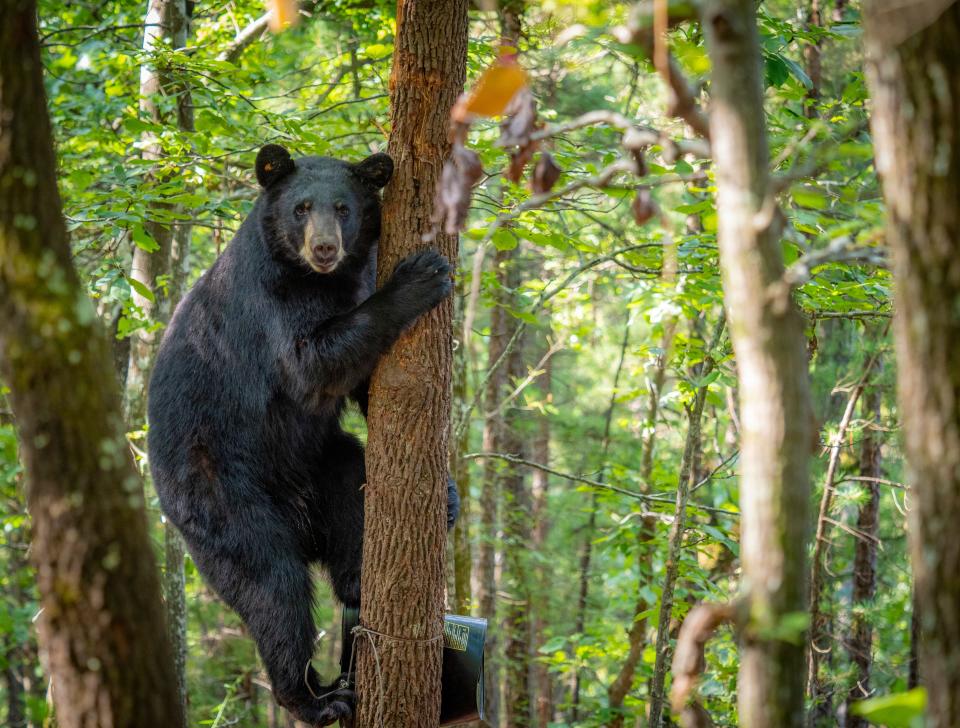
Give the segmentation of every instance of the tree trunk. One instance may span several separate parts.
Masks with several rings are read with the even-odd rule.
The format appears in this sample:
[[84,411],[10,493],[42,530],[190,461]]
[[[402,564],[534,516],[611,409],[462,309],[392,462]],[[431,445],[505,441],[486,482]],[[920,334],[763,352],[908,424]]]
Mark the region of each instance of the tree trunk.
[[[362,728],[378,726],[435,727],[439,717],[445,570],[447,465],[452,353],[451,319],[452,303],[449,299],[418,322],[382,359],[372,378],[368,422],[367,475],[361,609],[361,623],[367,631],[358,635],[358,725]],[[399,0],[391,88],[392,127],[388,148],[396,169],[385,196],[378,262],[378,282],[382,285],[400,260],[421,246],[422,235],[430,230],[433,203],[439,172],[450,147],[447,138],[450,109],[464,84],[467,36],[467,0]],[[452,262],[457,260],[457,237],[440,234],[435,244]]]
[[[596,493],[592,493],[590,498],[588,519],[583,529],[581,548],[578,569],[578,589],[576,615],[574,629],[574,634],[581,638],[585,634],[586,618],[588,603],[592,555],[592,546],[596,524],[597,498]],[[574,666],[571,700],[571,716],[572,722],[576,723],[580,718],[581,671],[577,665]]]
[[[166,69],[150,63],[151,56],[166,47],[181,48],[186,47],[189,28],[186,0],[150,0],[145,18],[143,48],[145,57],[140,76],[140,113],[151,122],[168,125],[170,121],[159,99],[165,95],[174,97],[177,126],[181,131],[192,132],[194,127],[192,99],[189,87]],[[134,290],[133,300],[149,323],[166,324],[183,293],[189,268],[191,225],[183,224],[174,229],[160,221],[146,221],[144,227],[159,247],[151,253],[139,245],[134,246],[131,276],[153,292],[154,301]],[[163,590],[167,614],[167,621],[181,705],[185,716],[187,709],[186,656],[185,546],[181,536],[169,522],[164,521],[164,553]],[[125,385],[128,425],[132,429],[142,428],[145,419],[147,385],[160,341],[160,332],[139,329],[131,338]],[[165,155],[162,145],[152,132],[147,132],[142,157],[156,163],[150,178],[160,181],[164,176],[161,168]],[[156,283],[160,276],[168,277],[167,295],[163,295]],[[168,206],[156,205],[152,212],[162,215],[169,213]]]
[[912,689],[918,687],[920,683],[919,666],[919,656],[918,658],[920,636],[919,619],[920,611],[917,599],[916,588],[914,585],[911,602],[910,641],[907,670],[907,688]]
[[53,681],[58,724],[63,728],[99,725],[184,726],[161,605],[156,568],[147,534],[142,491],[126,445],[110,347],[72,266],[56,181],[56,169],[42,79],[35,4],[28,0],[15,0],[0,5],[0,222],[0,346],[4,378],[11,390],[27,476],[27,494],[34,530],[32,552],[43,609],[38,631]]
[[[709,385],[697,388],[693,403],[686,406],[688,427],[678,480],[673,522],[671,528],[658,618],[654,672],[650,685],[650,704],[649,723],[652,728],[660,728],[664,716],[665,680],[671,653],[669,629],[672,617],[674,591],[679,572],[681,554],[685,532],[686,511],[691,488],[697,483],[701,446],[701,422]],[[707,350],[707,358],[695,369],[694,378],[701,379],[709,375],[715,366],[713,355],[720,343],[726,320],[721,316]]]
[[[588,603],[592,547],[596,522],[597,502],[596,492],[592,492],[590,502],[589,515],[582,544],[579,567],[579,588],[575,628],[575,633],[582,636],[585,631],[586,615]],[[618,361],[615,371],[610,397],[604,418],[604,430],[600,452],[601,465],[598,480],[603,482],[610,442],[614,408],[619,392],[620,381],[629,343],[631,320],[628,316],[622,337]],[[572,718],[575,723],[579,717],[581,674],[579,669],[575,669],[573,678],[572,697]]]
[[[481,538],[479,562],[480,578],[480,614],[494,625],[497,619],[499,504],[505,493],[505,481],[513,474],[522,478],[517,469],[505,470],[503,463],[488,458],[483,464],[483,489],[481,497]],[[513,260],[514,254],[508,251],[496,250],[494,257],[494,269],[498,284],[495,303],[490,312],[490,335],[488,345],[488,365],[491,370],[500,359],[518,324],[507,311],[517,280],[518,269]],[[499,406],[506,392],[510,372],[509,359],[506,366],[500,366],[489,376],[484,393],[485,414],[482,445],[484,452],[508,452],[509,426],[507,415]],[[487,723],[499,727],[501,714],[501,662],[499,629],[486,633],[484,687]],[[523,0],[505,0],[500,6],[500,23],[501,39],[517,48],[520,40]]]
[[[174,233],[170,225],[155,219],[144,221],[144,229],[158,246],[153,252],[138,244],[134,246],[130,276],[151,291],[153,298],[134,290],[132,294],[133,303],[139,308],[149,327],[137,331],[132,339],[126,382],[127,407],[131,424],[140,425],[145,414],[147,385],[160,335],[148,325],[169,318],[170,308],[174,302],[165,299],[156,283],[158,276],[170,274]],[[144,26],[143,50],[147,60],[165,46],[185,47],[189,23],[184,0],[149,0]],[[168,69],[152,66],[148,61],[141,66],[140,81],[140,113],[147,121],[160,124],[168,122],[160,102],[161,95],[175,95],[182,129],[187,122],[192,129],[192,108],[189,101],[189,90],[175,82]],[[161,143],[153,132],[145,132],[142,156],[144,160],[162,163],[164,152]],[[152,213],[162,216],[170,210],[165,206],[156,204]],[[164,175],[158,168],[151,171],[150,180],[161,181]],[[189,109],[189,122],[183,115]]]
[[[818,37],[814,42],[807,41],[803,48],[803,54],[807,75],[810,80],[810,87],[807,91],[807,100],[804,107],[804,113],[807,118],[815,118],[819,115],[817,107],[821,93],[821,58],[822,52],[821,41]],[[808,0],[803,13],[805,30],[810,31],[819,31],[822,27],[822,15],[821,0]]]
[[[503,527],[503,590],[506,594],[503,617],[504,655],[504,718],[509,728],[527,728],[530,724],[530,647],[531,643],[529,550],[532,542],[532,503],[523,470],[517,464],[505,463],[500,470],[502,501],[504,506]],[[523,458],[528,454],[519,431],[519,411],[511,404],[504,415],[501,447],[505,453]],[[525,375],[523,342],[521,338],[508,354],[506,365],[506,377],[511,386]],[[519,265],[513,260],[508,272],[509,289],[515,290],[519,282]]]
[[[654,550],[652,542],[656,536],[657,519],[644,514],[640,519],[637,535],[638,563],[638,580],[637,599],[628,635],[628,653],[616,677],[608,689],[608,704],[614,714],[609,722],[609,728],[623,728],[625,717],[622,708],[626,697],[632,688],[636,669],[644,650],[648,621],[644,615],[652,606],[643,595],[642,588],[652,576]],[[643,428],[640,479],[640,490],[645,493],[651,492],[650,481],[652,471],[660,400],[662,396],[677,320],[672,317],[665,321],[661,350],[652,374],[648,379],[648,406]]]
[[[454,527],[453,535],[454,587],[454,612],[463,615],[470,615],[473,606],[472,585],[472,553],[469,524],[472,516],[471,511],[470,474],[468,463],[463,458],[469,447],[470,427],[463,427],[459,436],[451,440],[450,463],[451,474],[456,484],[461,504],[461,514]],[[466,342],[462,341],[454,348],[453,385],[453,401],[455,406],[468,400]],[[457,299],[462,302],[462,282],[457,282]],[[459,326],[455,324],[454,331],[462,331],[462,320]]]
[[22,673],[25,668],[21,652],[12,639],[2,643],[5,665],[3,669],[3,681],[6,692],[7,713],[6,718],[8,728],[26,728],[25,699],[25,689],[22,678]]
[[[548,506],[549,475],[542,470],[534,469],[531,475],[531,486],[533,501],[533,553],[542,558],[550,529]],[[548,728],[553,713],[552,692],[552,683],[547,664],[536,660],[532,666],[531,693],[533,697],[533,725],[537,728]],[[535,603],[531,605],[532,611],[531,659],[535,659],[544,640],[547,621],[547,610],[551,603],[552,578],[545,562],[541,562],[537,584],[538,596]],[[536,433],[531,444],[531,459],[535,462],[550,466],[550,420],[545,412],[539,418]],[[543,373],[537,381],[542,397],[549,402],[551,397],[552,371],[552,361],[546,360]]]
[[738,369],[741,424],[741,512],[744,614],[738,700],[740,724],[746,728],[802,725],[804,684],[803,639],[796,615],[805,612],[807,519],[810,492],[808,466],[812,418],[809,402],[807,365],[801,319],[788,288],[780,283],[783,270],[778,234],[780,221],[770,184],[755,8],[753,0],[712,0],[704,6],[703,23],[712,64],[710,131],[717,176],[718,244],[728,323]]
[[882,180],[887,208],[887,232],[897,290],[895,320],[900,400],[911,487],[910,536],[921,637],[919,648],[920,676],[928,691],[927,714],[933,726],[960,726],[960,555],[960,540],[955,535],[960,516],[960,323],[956,314],[960,301],[960,35],[960,4],[943,0],[908,3],[876,0],[863,6],[868,54],[867,74],[874,104],[871,120],[876,150],[876,164]]
[[[498,726],[501,710],[507,726],[513,726],[521,715],[528,715],[529,701],[528,669],[529,625],[525,611],[528,593],[525,574],[527,557],[524,552],[530,541],[530,501],[522,470],[515,464],[488,459],[484,462],[483,529],[481,556],[481,614],[493,624],[497,618],[496,594],[501,590],[510,593],[501,617],[504,627],[488,634],[487,653],[491,658],[485,669],[485,693],[487,700],[487,721]],[[505,453],[520,457],[525,455],[523,442],[517,432],[517,411],[502,404],[509,395],[511,382],[523,377],[522,339],[516,339],[504,362],[490,377],[484,393],[485,418],[483,451]],[[520,272],[518,263],[508,251],[497,251],[494,262],[498,285],[496,304],[491,311],[491,334],[488,347],[488,361],[491,367],[504,355],[508,343],[513,339],[518,323],[509,313],[513,292],[519,284]],[[499,506],[502,499],[505,506],[503,519],[502,572],[498,577],[498,541],[496,537]],[[502,665],[498,649],[501,639],[504,647]]]
[[881,453],[881,437],[878,429],[881,422],[881,391],[879,386],[873,385],[864,393],[862,401],[862,416],[865,424],[861,437],[860,464],[860,476],[869,479],[862,482],[867,496],[858,509],[857,530],[862,536],[856,539],[853,572],[853,587],[851,597],[854,607],[847,647],[851,660],[857,667],[856,682],[850,691],[847,700],[847,728],[867,728],[868,721],[851,713],[850,706],[855,702],[870,697],[870,676],[872,660],[872,625],[858,608],[873,601],[876,589],[877,536],[879,521],[879,483],[875,480],[883,477]]
[[829,541],[830,512],[835,486],[837,472],[848,429],[855,411],[857,402],[873,374],[880,352],[876,352],[868,358],[861,376],[850,392],[836,432],[831,439],[829,460],[815,528],[814,543],[811,564],[809,598],[810,626],[808,644],[808,686],[812,707],[808,719],[810,726],[836,724],[832,694],[820,673],[821,664],[833,656],[831,634],[832,610],[824,608],[822,602],[824,598],[826,565],[826,548]]
[[[0,661],[6,662],[3,671],[3,680],[6,689],[7,719],[8,728],[27,728],[26,702],[27,692],[26,676],[33,672],[38,662],[35,658],[34,650],[30,650],[31,634],[21,642],[11,629],[8,634],[0,640]],[[30,568],[27,561],[28,531],[24,528],[10,530],[5,535],[8,549],[4,564],[8,574],[4,596],[11,606],[22,609],[27,603],[28,597],[24,592],[22,575]],[[4,510],[9,515],[25,515],[26,509],[22,508],[18,498],[9,503],[14,507]],[[0,406],[7,410],[6,398],[0,398]],[[6,425],[6,413],[0,420],[0,425]]]
[[[499,464],[492,457],[483,461],[482,474],[479,564],[479,614],[491,624],[496,624],[497,589],[496,568],[497,558],[498,510],[500,497],[498,472]],[[505,381],[506,367],[500,366],[489,377],[484,394],[485,417],[482,440],[483,452],[502,452],[503,414],[498,407]],[[499,679],[498,630],[490,630],[485,645],[484,688],[487,720],[491,726],[498,726],[500,710]],[[507,322],[508,314],[503,307],[506,282],[503,278],[497,301],[490,311],[490,335],[488,345],[488,364],[491,368],[500,358],[510,337]],[[497,250],[494,262],[497,277],[505,275],[506,252]]]

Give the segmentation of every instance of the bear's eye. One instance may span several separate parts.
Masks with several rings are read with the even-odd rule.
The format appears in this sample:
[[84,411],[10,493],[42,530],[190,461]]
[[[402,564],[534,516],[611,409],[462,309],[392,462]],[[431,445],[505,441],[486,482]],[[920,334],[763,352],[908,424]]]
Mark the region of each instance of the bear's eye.
[[341,202],[337,202],[334,206],[334,210],[336,215],[342,219],[348,218],[349,214],[349,209],[346,204]]
[[302,202],[295,207],[295,213],[298,217],[302,217],[308,213],[312,206],[310,202]]

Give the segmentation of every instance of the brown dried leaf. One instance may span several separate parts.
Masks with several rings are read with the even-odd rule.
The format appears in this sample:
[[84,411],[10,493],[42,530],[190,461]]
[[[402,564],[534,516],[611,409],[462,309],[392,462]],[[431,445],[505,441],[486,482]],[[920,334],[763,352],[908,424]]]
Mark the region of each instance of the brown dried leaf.
[[537,113],[535,100],[529,88],[525,87],[516,93],[504,111],[506,117],[501,124],[501,135],[497,142],[498,146],[506,147],[511,146],[523,146],[529,143],[529,137],[537,129]]
[[550,191],[556,183],[562,173],[562,169],[558,166],[552,156],[547,152],[543,152],[540,156],[534,169],[531,179],[531,188],[534,193],[541,194]]
[[658,210],[656,203],[653,199],[651,193],[650,188],[646,186],[642,186],[637,189],[637,193],[631,206],[634,218],[638,225],[643,225],[650,221],[657,214]]
[[649,172],[649,168],[646,162],[644,150],[641,148],[631,150],[632,155],[636,165],[636,175],[640,177],[648,176]]
[[515,183],[519,182],[523,175],[525,167],[532,158],[538,146],[538,142],[533,142],[522,146],[512,153],[510,157],[510,164],[504,175],[506,178]]
[[438,183],[434,209],[434,222],[442,227],[443,231],[449,234],[455,234],[462,230],[468,214],[472,197],[472,188],[483,175],[482,166],[478,155],[458,141],[453,144],[450,156],[444,166]]

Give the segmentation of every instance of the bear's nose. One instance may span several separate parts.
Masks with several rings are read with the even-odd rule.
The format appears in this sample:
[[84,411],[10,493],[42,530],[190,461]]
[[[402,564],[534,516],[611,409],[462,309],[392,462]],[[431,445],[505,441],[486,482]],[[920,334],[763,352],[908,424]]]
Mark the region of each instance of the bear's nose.
[[313,252],[316,257],[322,259],[334,258],[337,253],[337,246],[333,244],[321,244],[313,246]]

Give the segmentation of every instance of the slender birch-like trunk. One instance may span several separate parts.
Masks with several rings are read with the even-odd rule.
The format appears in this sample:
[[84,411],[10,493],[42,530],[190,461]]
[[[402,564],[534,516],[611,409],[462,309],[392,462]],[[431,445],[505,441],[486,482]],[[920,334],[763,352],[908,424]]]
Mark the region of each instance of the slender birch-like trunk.
[[804,710],[803,616],[806,608],[806,558],[810,485],[808,470],[812,420],[802,319],[787,287],[780,281],[784,270],[779,241],[781,222],[770,180],[759,45],[753,0],[712,0],[703,7],[702,19],[712,66],[710,117],[711,142],[717,175],[718,242],[728,324],[738,368],[741,428],[742,593],[744,600],[738,691],[739,721],[746,728],[803,725]]

